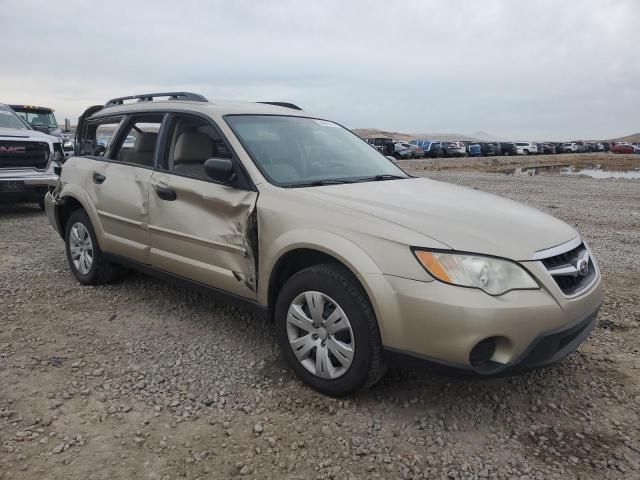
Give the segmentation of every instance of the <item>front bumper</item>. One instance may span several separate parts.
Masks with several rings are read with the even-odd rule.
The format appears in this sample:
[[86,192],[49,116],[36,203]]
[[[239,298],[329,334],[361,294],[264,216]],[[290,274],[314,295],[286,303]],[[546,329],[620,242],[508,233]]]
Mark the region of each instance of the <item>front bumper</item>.
[[480,367],[475,367],[468,365],[459,365],[425,356],[388,347],[385,347],[385,353],[391,364],[395,367],[417,369],[427,368],[448,369],[471,372],[483,375],[495,375],[507,373],[513,373],[546,366],[561,361],[575,351],[580,344],[588,337],[597,322],[597,311],[563,329],[544,333],[534,340],[520,357],[511,363],[506,364],[490,361]]
[[50,169],[44,171],[34,170],[25,170],[13,169],[11,170],[0,171],[0,185],[9,183],[22,185],[26,188],[37,187],[45,187],[54,186],[57,184],[59,177]]
[[0,200],[4,203],[34,202],[41,201],[44,195],[50,187],[56,185],[58,181],[58,177],[53,171],[23,170],[8,170],[0,171]]
[[[574,298],[564,297],[552,280],[542,280],[542,289],[513,291],[494,297],[476,289],[452,286],[437,281],[423,282],[385,275],[369,275],[366,279],[379,321],[383,344],[389,358],[396,364],[429,363],[486,374],[494,374],[510,370],[543,366],[560,360],[575,350],[588,336],[595,324],[595,319],[603,299],[600,273],[590,287]],[[483,364],[471,364],[473,349],[488,338],[494,342],[494,350]]]

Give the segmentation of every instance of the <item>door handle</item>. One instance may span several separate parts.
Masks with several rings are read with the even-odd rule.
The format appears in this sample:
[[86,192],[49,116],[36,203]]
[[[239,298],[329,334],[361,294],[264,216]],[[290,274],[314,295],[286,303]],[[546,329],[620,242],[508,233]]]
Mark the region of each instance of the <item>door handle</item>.
[[155,188],[156,193],[160,199],[168,201],[172,201],[176,200],[177,196],[176,192],[174,190],[164,187],[156,185]]
[[101,184],[106,180],[106,176],[98,173],[94,173],[93,176],[93,182],[96,184]]

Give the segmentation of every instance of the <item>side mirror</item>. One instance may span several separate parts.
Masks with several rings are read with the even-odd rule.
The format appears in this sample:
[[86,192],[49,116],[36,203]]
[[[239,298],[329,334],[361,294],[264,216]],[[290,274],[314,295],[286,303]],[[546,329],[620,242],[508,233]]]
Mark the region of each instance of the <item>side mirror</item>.
[[207,175],[214,180],[224,183],[229,183],[236,179],[236,175],[234,169],[232,160],[227,158],[210,158],[204,162],[204,168]]

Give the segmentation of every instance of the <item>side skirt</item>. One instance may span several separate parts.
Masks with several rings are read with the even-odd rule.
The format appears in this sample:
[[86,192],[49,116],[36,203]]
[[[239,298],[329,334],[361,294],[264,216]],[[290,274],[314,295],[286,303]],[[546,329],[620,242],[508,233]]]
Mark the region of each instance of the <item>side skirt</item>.
[[102,252],[106,260],[160,279],[172,284],[193,290],[208,296],[211,296],[221,301],[243,307],[262,315],[268,316],[269,309],[254,300],[248,299],[226,291],[180,276],[128,258],[118,255]]

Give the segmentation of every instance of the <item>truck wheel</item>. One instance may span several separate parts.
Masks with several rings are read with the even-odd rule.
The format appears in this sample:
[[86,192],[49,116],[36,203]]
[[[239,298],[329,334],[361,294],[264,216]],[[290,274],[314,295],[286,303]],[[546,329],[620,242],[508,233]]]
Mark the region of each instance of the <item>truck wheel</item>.
[[99,247],[93,227],[87,213],[82,209],[78,209],[71,214],[65,226],[65,247],[68,261],[71,271],[79,282],[86,285],[96,285],[111,282],[116,278],[119,272],[119,266],[105,260]]
[[283,355],[294,372],[300,379],[321,393],[332,396],[344,396],[374,384],[380,380],[386,372],[381,340],[375,315],[366,294],[352,273],[342,266],[335,264],[323,264],[307,268],[293,275],[284,285],[278,296],[275,311],[276,333]]

